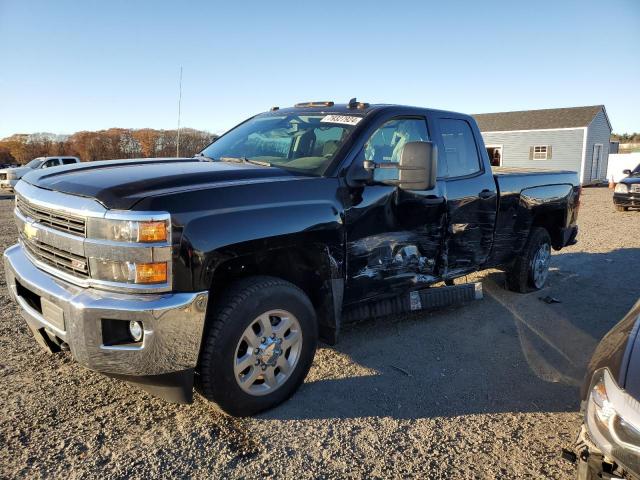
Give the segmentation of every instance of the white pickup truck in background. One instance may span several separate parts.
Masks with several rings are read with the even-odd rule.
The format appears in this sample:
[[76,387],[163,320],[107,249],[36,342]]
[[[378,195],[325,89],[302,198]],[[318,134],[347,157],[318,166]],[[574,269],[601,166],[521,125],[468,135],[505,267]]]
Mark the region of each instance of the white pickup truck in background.
[[12,192],[20,178],[27,173],[33,170],[71,164],[80,163],[80,159],[76,157],[64,156],[58,157],[39,157],[32,160],[25,165],[16,168],[0,169],[0,190]]

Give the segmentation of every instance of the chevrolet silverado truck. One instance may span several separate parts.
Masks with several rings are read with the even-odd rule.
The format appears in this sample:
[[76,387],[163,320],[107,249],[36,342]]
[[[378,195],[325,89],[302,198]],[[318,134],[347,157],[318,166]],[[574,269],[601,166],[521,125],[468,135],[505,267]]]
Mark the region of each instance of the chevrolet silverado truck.
[[64,157],[39,157],[32,160],[24,166],[12,168],[0,169],[0,190],[3,190],[13,192],[18,181],[27,173],[33,170],[80,163],[80,159],[76,157],[62,156]]
[[474,118],[457,113],[404,106],[365,104],[354,99],[347,104],[311,102],[258,114],[227,132],[193,158],[102,161],[30,172],[16,186],[15,214],[20,242],[3,253],[8,287],[37,341],[49,352],[69,350],[80,365],[136,384],[172,402],[190,403],[194,386],[229,415],[245,416],[273,407],[288,398],[302,383],[312,363],[318,340],[334,345],[344,324],[353,321],[428,308],[453,298],[473,296],[465,284],[451,285],[454,279],[481,269],[505,268],[508,288],[523,293],[545,286],[551,252],[576,242],[580,189],[577,173],[492,168]]

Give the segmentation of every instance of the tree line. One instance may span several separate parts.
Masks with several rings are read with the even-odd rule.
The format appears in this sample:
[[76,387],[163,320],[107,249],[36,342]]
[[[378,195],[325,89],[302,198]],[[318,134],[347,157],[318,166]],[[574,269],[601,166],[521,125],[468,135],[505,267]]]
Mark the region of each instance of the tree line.
[[612,141],[617,141],[621,143],[640,143],[640,133],[634,133],[628,133],[618,134],[614,133],[610,136]]
[[[13,163],[24,164],[37,157],[66,155],[79,157],[83,161],[92,161],[110,159],[145,158],[156,157],[175,157],[179,131],[172,130],[111,128],[106,130],[77,132],[68,136],[48,134],[15,134],[0,141],[0,163]],[[179,156],[190,157],[197,153],[214,140],[217,136],[208,132],[185,128],[180,130],[179,143]]]

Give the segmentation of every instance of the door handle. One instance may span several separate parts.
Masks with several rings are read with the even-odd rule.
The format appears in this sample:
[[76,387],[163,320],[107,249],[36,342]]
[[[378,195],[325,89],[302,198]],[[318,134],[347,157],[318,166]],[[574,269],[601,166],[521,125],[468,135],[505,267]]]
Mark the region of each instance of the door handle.
[[479,197],[482,199],[490,199],[495,197],[497,193],[490,190],[484,190],[479,193]]

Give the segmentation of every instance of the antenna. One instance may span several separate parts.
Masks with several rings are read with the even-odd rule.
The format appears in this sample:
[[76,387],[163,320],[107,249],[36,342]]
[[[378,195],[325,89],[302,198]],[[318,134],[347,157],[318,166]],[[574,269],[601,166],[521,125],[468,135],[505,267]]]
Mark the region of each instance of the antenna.
[[179,157],[180,135],[180,130],[181,108],[182,85],[182,76],[183,70],[182,65],[180,68],[179,87],[178,111],[177,132],[176,153],[176,157]]

